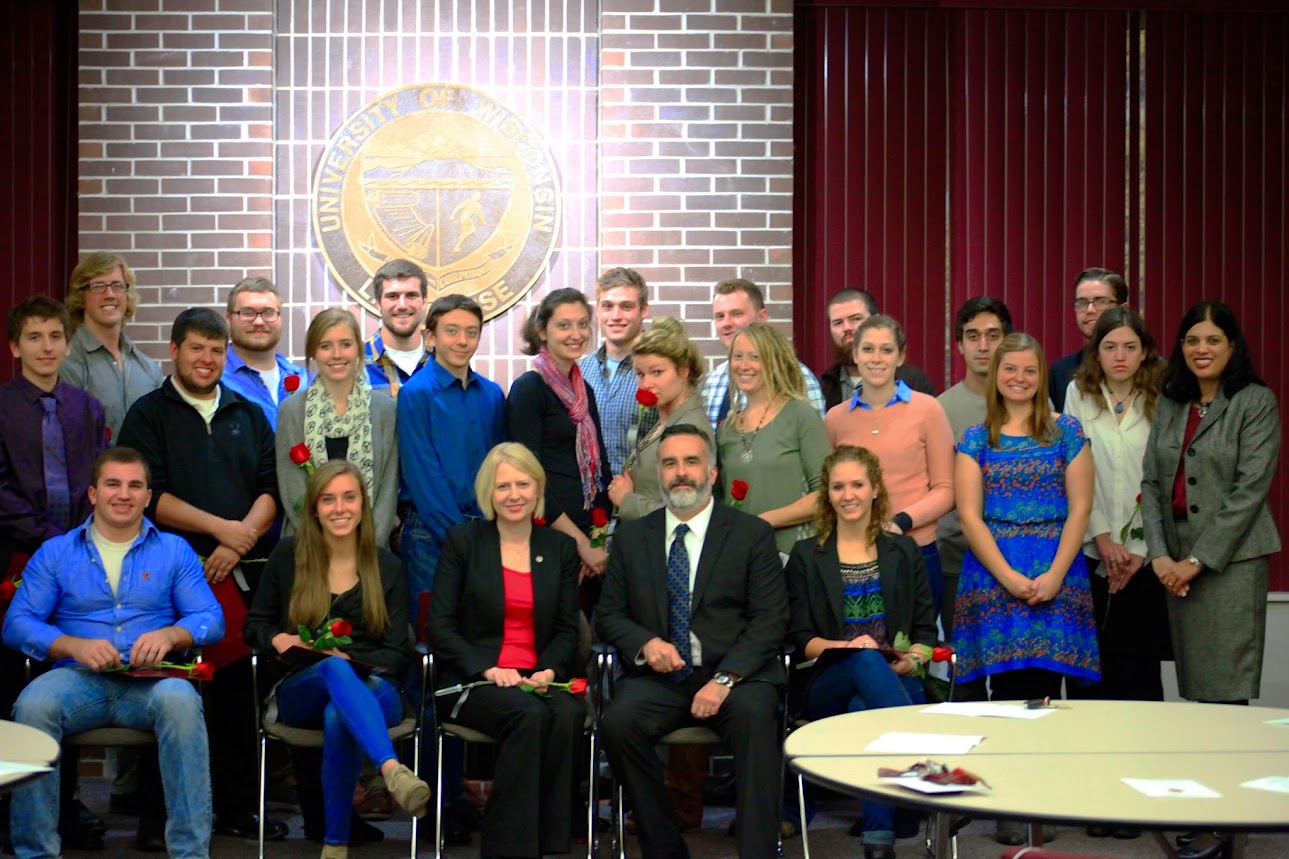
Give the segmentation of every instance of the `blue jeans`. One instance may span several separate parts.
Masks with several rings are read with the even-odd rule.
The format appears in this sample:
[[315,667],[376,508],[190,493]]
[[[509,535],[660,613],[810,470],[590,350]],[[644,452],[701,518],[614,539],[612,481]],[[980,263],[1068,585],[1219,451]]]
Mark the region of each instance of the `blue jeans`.
[[402,721],[403,709],[400,693],[391,683],[376,676],[360,679],[347,661],[339,657],[332,657],[289,676],[277,687],[278,716],[284,724],[295,727],[324,730],[322,784],[326,829],[324,840],[328,845],[347,845],[354,788],[361,771],[361,754],[366,754],[377,768],[397,757],[386,729]]
[[936,617],[940,616],[944,589],[943,574],[940,556],[938,550],[937,545],[934,541],[920,548],[929,580],[934,612]]
[[[811,720],[848,712],[925,703],[922,681],[918,677],[897,675],[893,672],[883,656],[874,650],[856,650],[839,657],[827,657],[836,660],[822,669],[811,685],[806,707]],[[894,808],[889,803],[863,800],[863,840],[866,845],[894,845]],[[813,816],[813,804],[807,797],[807,817]]]
[[[209,856],[212,810],[208,741],[201,698],[190,681],[173,678],[157,680],[132,679],[70,668],[56,668],[36,678],[21,692],[14,707],[14,720],[44,732],[61,743],[64,736],[106,726],[152,731],[156,735],[167,817],[165,839],[171,857],[202,859]],[[41,859],[60,856],[61,840],[58,832],[60,773],[56,766],[52,773],[14,791],[11,812],[11,836],[19,859]]]
[[414,506],[407,508],[401,532],[400,551],[410,601],[409,616],[415,625],[422,621],[417,617],[419,594],[433,591],[434,578],[442,546],[442,535],[434,533],[419,517]]

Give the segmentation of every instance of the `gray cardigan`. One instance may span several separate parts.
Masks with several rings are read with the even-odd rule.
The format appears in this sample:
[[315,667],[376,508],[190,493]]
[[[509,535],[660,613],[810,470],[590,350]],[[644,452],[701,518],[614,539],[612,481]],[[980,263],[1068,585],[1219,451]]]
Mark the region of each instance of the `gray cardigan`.
[[[633,491],[625,496],[617,514],[623,522],[637,519],[665,506],[658,478],[658,442],[655,438],[650,444],[639,447],[631,472]],[[706,414],[703,398],[696,389],[670,416],[666,422],[667,426],[690,423],[707,432],[710,439],[715,437]],[[713,463],[715,460],[714,441],[709,450]]]
[[[378,546],[387,549],[396,518],[399,490],[399,466],[395,400],[386,391],[371,391],[370,409],[374,463],[372,508],[377,529],[376,540]],[[292,447],[304,441],[304,413],[306,388],[302,388],[280,403],[276,436],[276,469],[284,518],[282,536],[288,536],[296,532],[300,513],[296,506],[303,503],[307,475],[305,469],[291,461],[289,453]]]
[[[1208,569],[1221,571],[1230,563],[1268,555],[1281,549],[1280,539],[1268,505],[1268,492],[1275,472],[1281,441],[1281,427],[1275,395],[1264,385],[1250,384],[1229,400],[1220,392],[1201,421],[1185,459],[1187,516],[1195,540],[1191,552]],[[1180,545],[1171,509],[1172,487],[1182,454],[1181,446],[1191,405],[1161,397],[1158,401],[1145,456],[1142,489],[1142,516],[1149,561],[1160,556],[1178,558],[1184,547]]]

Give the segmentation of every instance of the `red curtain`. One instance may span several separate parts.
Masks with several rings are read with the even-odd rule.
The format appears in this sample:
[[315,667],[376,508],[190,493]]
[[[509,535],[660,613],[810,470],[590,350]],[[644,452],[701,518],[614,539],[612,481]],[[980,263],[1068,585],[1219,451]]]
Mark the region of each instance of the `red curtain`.
[[[1289,375],[1284,288],[1289,281],[1289,148],[1289,12],[1172,11],[1157,3],[1140,12],[1096,2],[1097,9],[1004,8],[1004,4],[850,5],[844,0],[817,0],[797,5],[796,193],[794,242],[795,342],[805,361],[820,370],[832,362],[823,309],[829,295],[846,285],[868,289],[910,332],[910,359],[943,385],[961,377],[964,368],[952,341],[952,313],[966,298],[987,293],[1006,300],[1018,327],[1037,336],[1054,359],[1081,344],[1069,305],[1073,275],[1092,264],[1123,272],[1165,352],[1184,309],[1201,298],[1220,298],[1232,305],[1246,326],[1257,367],[1285,405]],[[1273,511],[1289,510],[1289,456],[1283,456],[1272,492]],[[1272,589],[1289,590],[1289,572],[1272,571]]]
[[[69,0],[0,0],[0,19],[6,23],[0,32],[0,157],[0,271],[0,294],[5,312],[17,302],[41,292],[62,298],[76,259],[76,191],[77,187],[76,76],[77,4]],[[0,364],[0,380],[12,379],[17,364],[7,357]]]

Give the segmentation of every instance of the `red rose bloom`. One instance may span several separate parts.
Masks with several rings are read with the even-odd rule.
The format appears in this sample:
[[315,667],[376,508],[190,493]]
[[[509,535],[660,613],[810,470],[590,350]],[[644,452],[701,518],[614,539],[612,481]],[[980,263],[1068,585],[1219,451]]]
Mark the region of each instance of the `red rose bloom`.
[[110,427],[105,427],[106,433],[106,438],[109,445],[110,445],[112,438],[112,431]]
[[591,512],[591,521],[593,526],[599,528],[607,526],[609,521],[608,513],[603,508],[594,508]]
[[214,667],[212,663],[204,662],[196,662],[193,666],[189,673],[193,679],[204,680],[212,680],[214,675]]
[[568,685],[568,691],[574,695],[583,696],[587,693],[588,682],[586,678],[573,678]]
[[534,525],[543,526],[547,525],[547,520],[543,517],[537,516],[532,517],[532,521]]
[[16,587],[13,582],[9,580],[6,580],[0,583],[0,599],[7,601],[12,600],[16,594]]
[[303,465],[310,461],[311,455],[310,451],[307,445],[302,442],[292,447],[289,452],[289,456],[292,462],[298,465]]
[[298,374],[293,374],[283,379],[283,388],[289,393],[294,393],[299,389],[301,381]]
[[749,484],[741,480],[735,480],[731,482],[730,491],[732,498],[739,501],[745,500],[749,489]]
[[1142,503],[1142,496],[1140,493],[1137,496],[1136,501],[1137,505]]
[[652,407],[657,406],[659,400],[655,393],[642,389],[636,389],[635,398],[639,405],[645,407]]
[[953,655],[953,651],[950,647],[944,646],[938,646],[932,649],[932,662],[946,662],[951,661]]
[[343,619],[337,619],[331,624],[330,631],[332,636],[338,638],[351,635],[353,629],[351,623]]

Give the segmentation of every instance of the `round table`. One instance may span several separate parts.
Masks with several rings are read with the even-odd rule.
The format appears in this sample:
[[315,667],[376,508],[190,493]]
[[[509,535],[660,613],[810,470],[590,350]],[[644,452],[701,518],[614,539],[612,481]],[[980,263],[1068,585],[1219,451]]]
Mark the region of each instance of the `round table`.
[[[60,756],[60,745],[50,736],[34,728],[10,721],[0,720],[0,761],[44,767],[55,766]],[[44,775],[47,771],[0,773],[0,792],[7,792],[35,778]]]
[[[890,800],[944,816],[958,814],[1003,819],[1040,820],[1073,823],[1107,822],[1152,829],[1206,829],[1235,832],[1289,830],[1289,795],[1240,787],[1241,783],[1265,776],[1289,776],[1289,725],[1266,724],[1272,720],[1289,718],[1289,711],[1258,707],[1154,702],[1068,701],[1040,719],[1030,720],[926,713],[926,704],[845,714],[809,723],[788,736],[784,752],[790,767],[806,779],[844,793]],[[989,793],[926,795],[878,780],[877,767],[904,768],[929,755],[873,753],[865,747],[886,732],[985,735],[967,755],[933,755],[936,761],[970,770],[989,782]],[[1193,779],[1222,794],[1220,798],[1151,798],[1124,784],[1122,778]],[[948,827],[942,819],[937,824],[936,856],[948,856]]]

